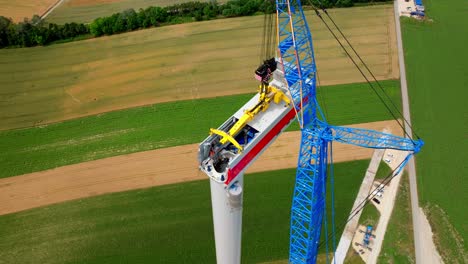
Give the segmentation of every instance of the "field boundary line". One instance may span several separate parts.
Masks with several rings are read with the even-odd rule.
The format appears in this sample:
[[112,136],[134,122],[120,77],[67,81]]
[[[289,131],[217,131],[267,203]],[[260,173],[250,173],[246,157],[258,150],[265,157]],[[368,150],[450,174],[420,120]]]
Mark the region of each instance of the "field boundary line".
[[[411,206],[413,223],[413,230],[416,264],[434,264],[442,263],[440,256],[434,244],[432,231],[430,225],[424,212],[419,205],[419,201],[416,175],[415,158],[414,156],[413,158],[409,160],[407,169],[409,177]],[[407,131],[407,135],[412,135],[411,117],[407,84],[405,63],[400,21],[398,0],[395,0],[394,5],[394,11],[396,32],[400,74],[402,105],[404,118],[408,121],[405,124],[405,130]]]
[[[103,194],[170,184],[206,179],[208,179],[199,172],[197,160],[198,144],[192,144],[128,154],[65,166],[38,172],[0,179],[0,215],[7,214],[76,199],[80,199]],[[300,143],[300,131],[284,132],[247,172],[250,173],[291,168],[295,168],[297,164],[297,155]],[[368,159],[372,156],[373,150],[337,143],[335,147],[334,158],[336,162]],[[351,127],[366,128],[381,130],[388,127],[391,131],[399,131],[396,122],[388,120],[375,122],[350,125]]]
[[40,19],[45,19],[54,9],[55,11],[55,8],[62,4],[65,0],[59,0],[57,1],[52,5],[40,16],[42,18]]
[[[395,27],[396,27],[397,43],[399,62],[402,103],[403,113],[404,117],[407,121],[405,124],[405,130],[407,130],[409,135],[412,135],[411,122],[411,118],[410,114],[408,92],[407,88],[406,71],[403,46],[399,13],[399,5],[398,0],[395,0],[394,5]],[[413,232],[415,247],[415,253],[416,263],[423,263],[421,236],[422,229],[419,225],[419,203],[417,187],[414,157],[409,160],[407,170],[409,175],[410,189],[410,197],[412,210],[413,228]]]

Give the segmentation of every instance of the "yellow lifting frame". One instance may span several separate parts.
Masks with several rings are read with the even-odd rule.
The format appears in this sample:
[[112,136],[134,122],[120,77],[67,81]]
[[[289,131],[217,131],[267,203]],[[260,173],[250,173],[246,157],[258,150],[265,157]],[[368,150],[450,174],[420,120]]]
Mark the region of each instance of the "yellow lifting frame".
[[228,133],[220,130],[214,129],[210,129],[210,134],[215,134],[221,137],[220,143],[223,144],[230,142],[237,148],[241,151],[243,149],[240,145],[234,138],[247,124],[249,122],[261,111],[265,111],[268,109],[271,99],[278,105],[283,100],[288,106],[291,101],[281,90],[271,86],[260,85],[259,88],[260,97],[259,98],[259,103],[251,109],[245,111],[243,116],[235,123]]
[[232,136],[225,132],[220,130],[211,128],[210,131],[211,136],[213,134],[215,134],[221,136],[223,140],[225,139],[230,142],[237,148],[240,150],[238,151],[242,151],[243,148],[240,145]]

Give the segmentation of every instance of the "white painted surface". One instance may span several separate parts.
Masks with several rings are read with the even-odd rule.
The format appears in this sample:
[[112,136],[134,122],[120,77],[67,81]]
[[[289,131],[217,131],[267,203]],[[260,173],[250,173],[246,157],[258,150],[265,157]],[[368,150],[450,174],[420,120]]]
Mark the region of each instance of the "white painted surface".
[[[267,110],[259,112],[248,124],[250,126],[256,129],[257,131],[262,132],[268,131],[291,110],[292,106],[288,106],[285,102],[281,101],[278,105],[272,101],[271,101]],[[240,119],[244,115],[245,111],[251,109],[258,104],[260,95],[258,92],[254,97],[253,97],[233,115],[235,118]],[[270,85],[278,88],[280,88],[274,84],[278,82],[274,81]],[[281,89],[286,95],[287,90]]]
[[243,183],[243,174],[240,174],[237,178],[237,188],[229,190],[224,188],[224,184],[211,180],[210,181],[211,195],[213,214],[214,231],[216,248],[216,258],[218,264],[239,264],[241,257],[241,244],[242,222]]
[[[244,148],[242,152],[234,153],[231,152],[228,165],[224,171],[218,173],[214,168],[214,161],[210,159],[205,159],[200,165],[200,170],[204,172],[211,179],[221,183],[226,181],[228,177],[228,170],[233,168],[244,159],[257,144],[281,121],[285,118],[285,116],[292,110],[292,105],[287,105],[283,100],[277,104],[272,100],[266,110],[258,113],[247,125],[258,131],[256,135]],[[228,125],[230,121],[233,117],[239,120],[244,115],[245,111],[251,109],[258,104],[260,95],[261,94],[257,93],[221,125],[217,129],[225,131],[231,129]],[[243,171],[245,171],[274,141],[282,132],[281,131],[265,145],[261,151],[244,167]],[[270,84],[270,85],[279,89],[284,93],[288,93],[281,80],[274,79]],[[200,145],[202,146],[211,143],[211,136],[208,136]],[[279,76],[275,78],[280,78],[281,72],[274,76]],[[286,129],[292,121],[282,129]],[[233,181],[227,185],[230,185]]]
[[[376,264],[379,256],[382,246],[387,227],[393,210],[400,181],[402,172],[401,172],[391,180],[389,184],[384,188],[385,192],[382,199],[378,199],[382,202],[380,204],[372,203],[376,206],[380,213],[379,221],[375,230],[375,239],[373,240],[372,249],[369,253],[366,263],[371,264]],[[390,161],[385,161],[392,170],[395,170],[401,162],[405,159],[409,152],[404,151],[390,150],[386,150],[384,156],[384,157]]]
[[408,0],[410,1],[402,0],[397,0],[397,3],[394,4],[398,6],[398,14],[401,16],[405,16],[410,17],[410,13],[413,11],[416,11],[416,7],[414,1],[415,0]]
[[[374,178],[381,160],[384,154],[384,149],[376,149],[373,155],[360,188],[357,196],[353,205],[351,212],[352,212],[357,208],[361,207],[363,203],[371,191],[373,187]],[[345,228],[341,237],[332,263],[342,264],[344,261],[358,226],[360,215],[361,217],[362,210],[359,210],[353,218],[346,224]]]

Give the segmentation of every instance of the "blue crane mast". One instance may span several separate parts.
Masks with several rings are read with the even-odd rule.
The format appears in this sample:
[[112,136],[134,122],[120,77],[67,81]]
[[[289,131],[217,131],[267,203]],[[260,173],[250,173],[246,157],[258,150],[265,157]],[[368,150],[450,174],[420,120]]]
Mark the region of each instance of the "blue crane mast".
[[[210,179],[210,186],[217,262],[225,264],[238,264],[241,260],[241,242],[244,172],[272,143],[287,127],[295,116],[301,129],[301,140],[291,212],[289,263],[315,263],[319,246],[320,235],[323,223],[327,224],[325,212],[325,199],[328,165],[332,163],[331,146],[333,141],[369,148],[407,150],[408,155],[395,172],[396,175],[414,154],[420,151],[423,144],[422,140],[414,140],[376,131],[329,125],[317,101],[316,94],[317,71],[313,50],[312,38],[299,0],[276,0],[276,18],[277,58],[269,58],[273,42],[269,41],[264,50],[267,58],[255,72],[256,79],[260,81],[259,92],[216,129],[210,129],[210,135],[199,145],[198,158],[199,167]],[[270,31],[266,30],[263,36],[271,36]]]
[[317,255],[325,208],[325,198],[329,149],[332,141],[355,145],[368,148],[383,149],[389,148],[408,151],[408,155],[397,170],[401,170],[414,153],[419,152],[423,144],[422,140],[414,140],[376,131],[371,130],[334,126],[328,124],[316,99],[316,83],[317,71],[314,56],[312,38],[301,4],[299,0],[276,0],[277,30],[279,63],[286,80],[292,103],[295,108],[296,117],[301,129],[301,140],[291,212],[289,263],[315,263]]

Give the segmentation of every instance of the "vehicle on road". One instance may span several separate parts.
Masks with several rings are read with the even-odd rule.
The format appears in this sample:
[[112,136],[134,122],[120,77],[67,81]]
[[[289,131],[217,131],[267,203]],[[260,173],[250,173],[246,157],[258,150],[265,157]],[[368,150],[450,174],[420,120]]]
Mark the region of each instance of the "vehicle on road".
[[373,191],[371,195],[375,197],[376,196],[382,198],[383,196],[383,189],[377,189]]
[[366,231],[364,235],[363,242],[364,246],[368,247],[368,246],[370,242],[371,237],[372,239],[372,233],[373,227],[372,225],[368,225],[366,229]]

